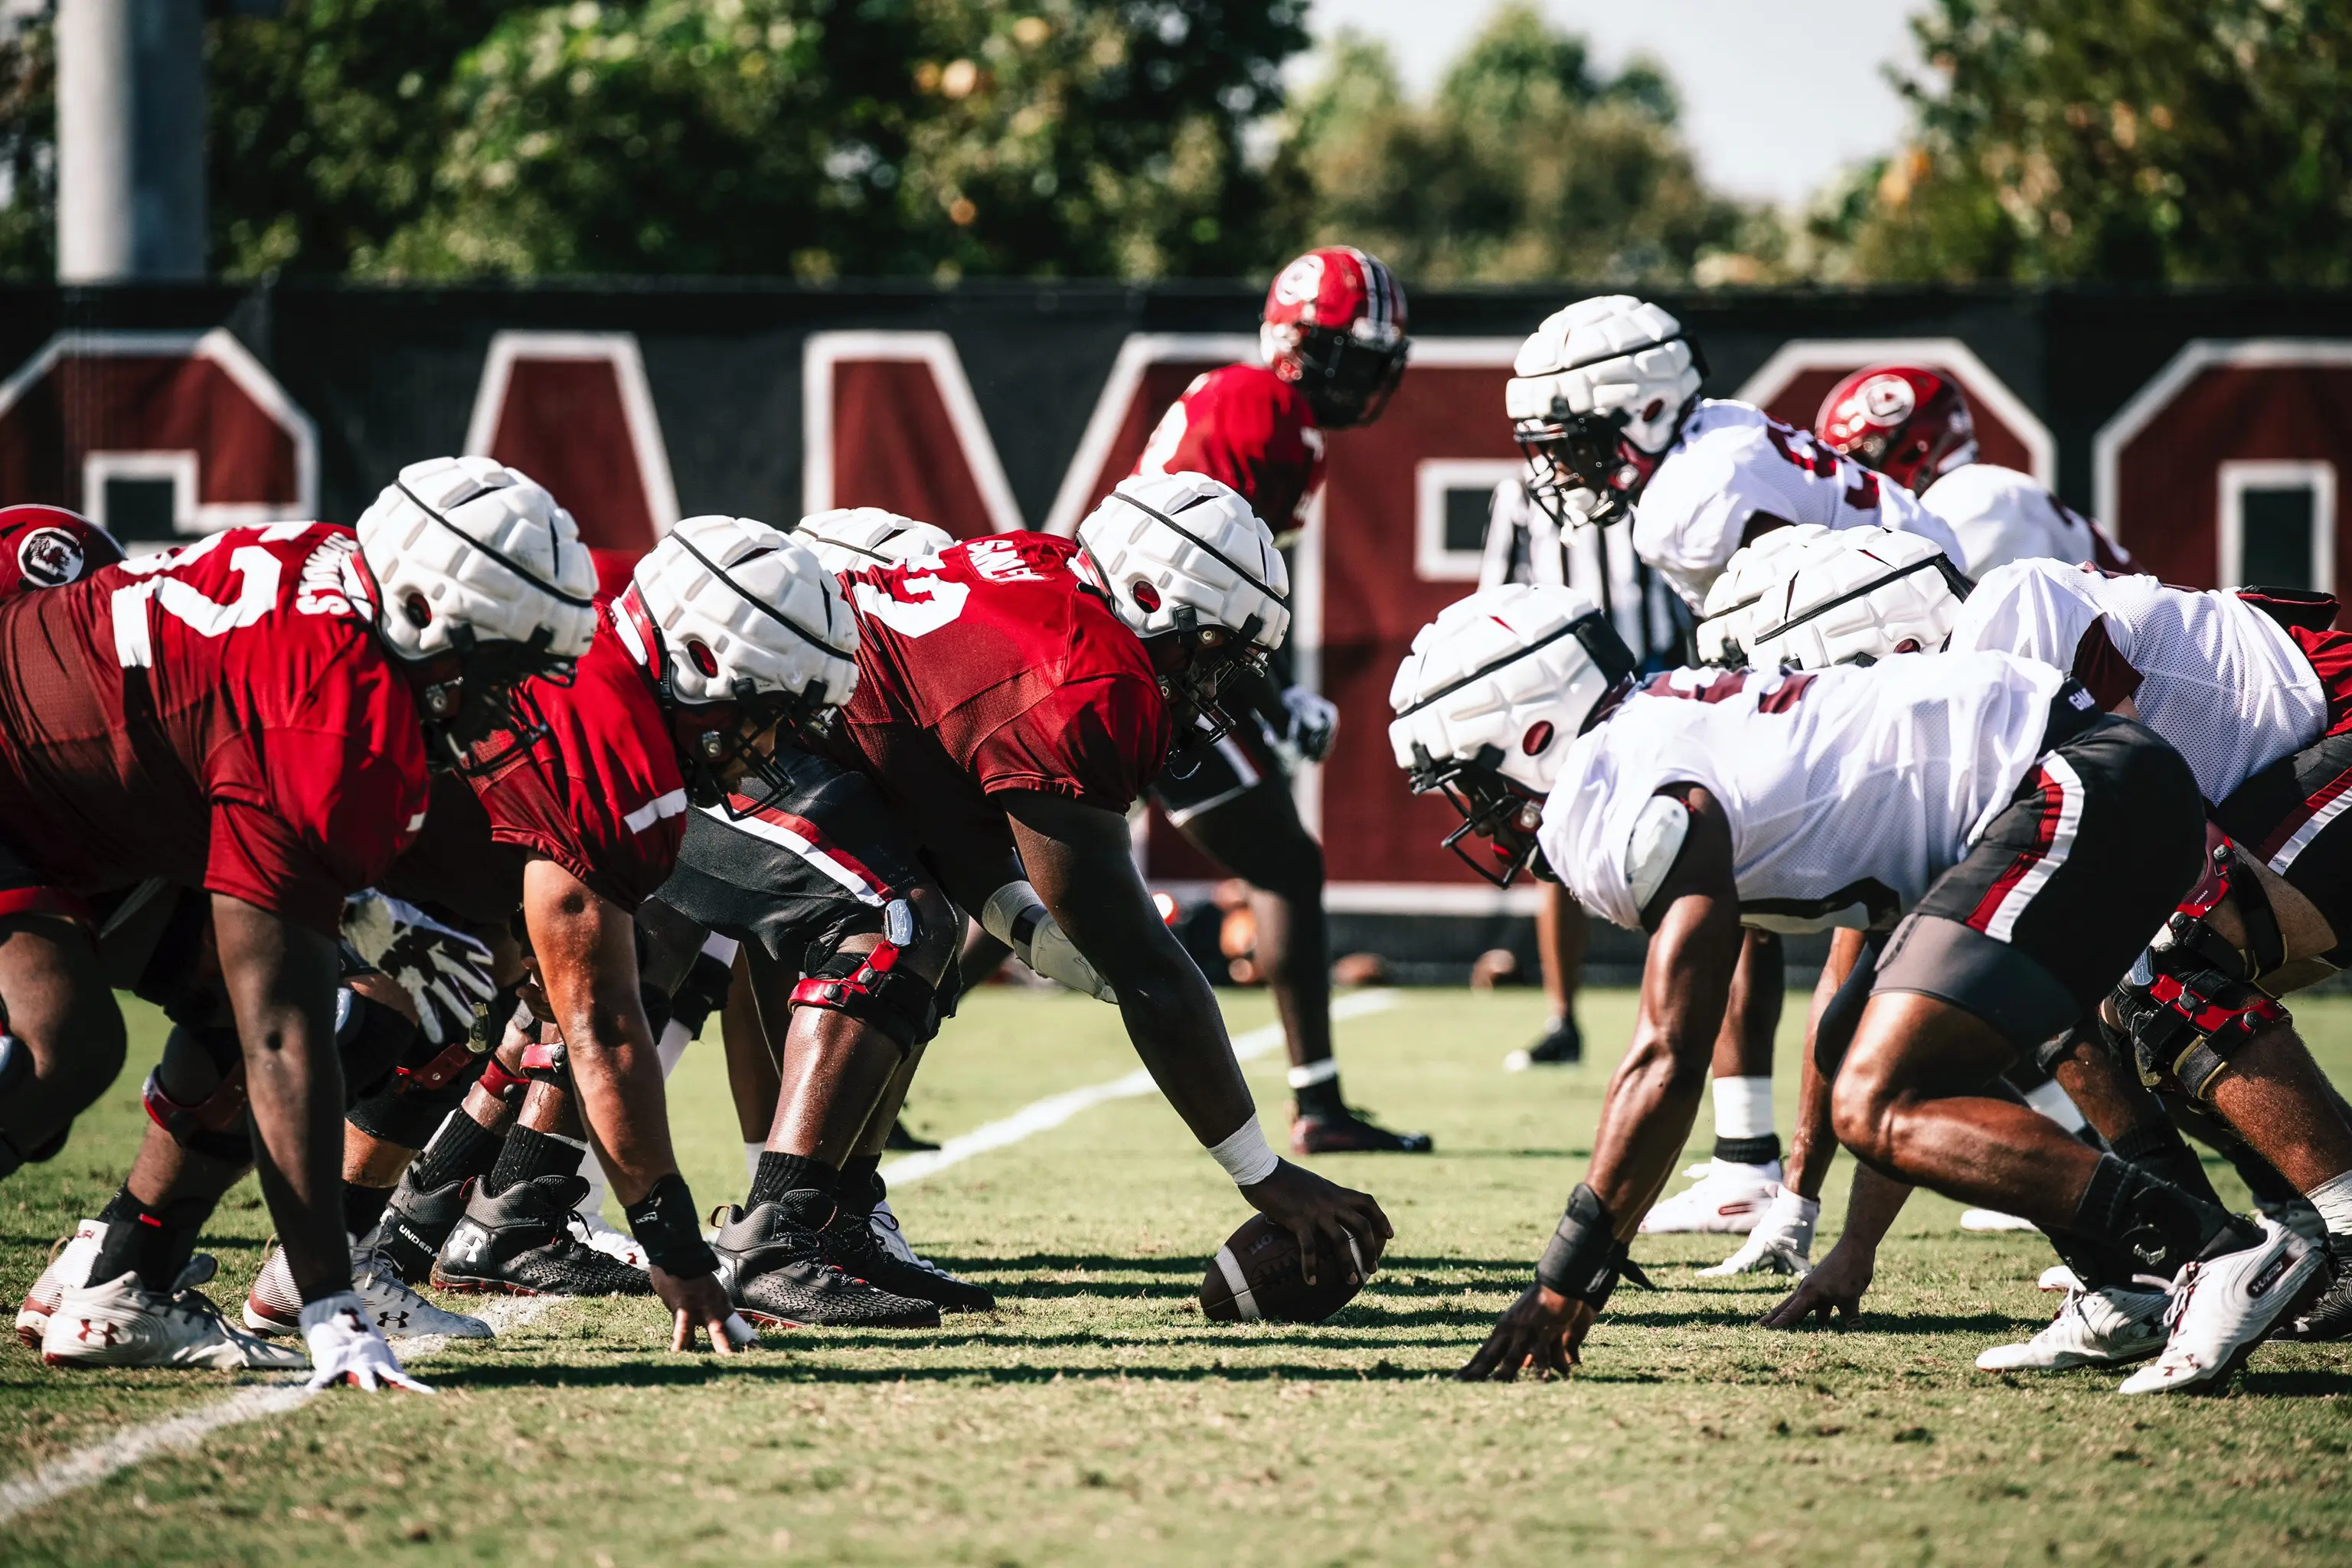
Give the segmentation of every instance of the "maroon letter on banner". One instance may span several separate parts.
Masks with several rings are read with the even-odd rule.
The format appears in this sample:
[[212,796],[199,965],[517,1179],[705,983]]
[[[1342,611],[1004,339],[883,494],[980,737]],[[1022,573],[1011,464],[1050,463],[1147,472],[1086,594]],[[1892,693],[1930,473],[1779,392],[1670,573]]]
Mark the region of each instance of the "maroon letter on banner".
[[950,338],[942,332],[875,331],[812,333],[803,353],[803,511],[857,506],[877,507],[941,527],[961,539],[1018,530],[1025,526]]

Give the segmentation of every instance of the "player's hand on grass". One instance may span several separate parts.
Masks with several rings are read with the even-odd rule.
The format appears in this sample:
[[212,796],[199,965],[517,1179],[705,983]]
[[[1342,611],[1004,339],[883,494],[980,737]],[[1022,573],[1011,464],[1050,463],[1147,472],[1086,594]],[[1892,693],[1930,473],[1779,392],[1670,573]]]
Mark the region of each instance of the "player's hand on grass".
[[369,1394],[387,1386],[430,1395],[435,1391],[404,1372],[390,1344],[367,1317],[365,1309],[355,1295],[345,1292],[304,1306],[299,1325],[314,1372],[306,1387],[316,1393],[343,1383]]
[[1874,1276],[1875,1247],[1850,1244],[1843,1237],[1790,1297],[1759,1321],[1763,1327],[1780,1329],[1796,1328],[1812,1319],[1827,1324],[1834,1319],[1840,1326],[1853,1326],[1861,1321],[1859,1303]]
[[1567,1376],[1573,1366],[1580,1363],[1580,1347],[1596,1318],[1591,1307],[1539,1284],[1530,1286],[1499,1320],[1482,1346],[1455,1375],[1462,1381],[1514,1381],[1523,1368],[1532,1369],[1540,1379]]
[[1342,1269],[1354,1268],[1349,1246],[1351,1239],[1368,1274],[1394,1231],[1382,1210],[1370,1194],[1342,1187],[1290,1162],[1279,1161],[1272,1173],[1256,1184],[1238,1189],[1255,1209],[1291,1232],[1298,1242],[1303,1276],[1308,1284],[1317,1283],[1324,1259],[1334,1259]]
[[698,1333],[707,1329],[713,1351],[725,1356],[736,1353],[739,1347],[757,1342],[758,1333],[735,1311],[717,1272],[681,1278],[655,1266],[649,1271],[655,1292],[673,1314],[673,1351],[688,1352],[698,1349]]

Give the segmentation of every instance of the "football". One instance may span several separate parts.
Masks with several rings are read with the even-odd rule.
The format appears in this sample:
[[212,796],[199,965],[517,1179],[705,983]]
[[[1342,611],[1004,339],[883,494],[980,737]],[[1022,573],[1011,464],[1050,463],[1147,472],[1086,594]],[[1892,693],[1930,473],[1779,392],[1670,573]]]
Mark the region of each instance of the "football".
[[1298,1245],[1290,1231],[1263,1215],[1254,1215],[1230,1237],[1209,1264],[1200,1292],[1201,1308],[1210,1320],[1216,1322],[1257,1321],[1309,1323],[1324,1321],[1355,1298],[1378,1263],[1378,1250],[1350,1240],[1349,1258],[1336,1260],[1327,1256],[1319,1259],[1318,1282],[1310,1286],[1302,1275]]

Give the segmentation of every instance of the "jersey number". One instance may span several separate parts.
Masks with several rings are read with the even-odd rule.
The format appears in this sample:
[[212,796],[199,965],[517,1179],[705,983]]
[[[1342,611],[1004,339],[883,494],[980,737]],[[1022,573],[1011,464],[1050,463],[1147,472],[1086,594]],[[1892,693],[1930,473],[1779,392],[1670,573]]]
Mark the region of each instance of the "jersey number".
[[[110,602],[119,662],[125,668],[152,668],[154,660],[152,624],[145,606],[149,601],[201,637],[215,637],[262,620],[277,604],[283,574],[280,560],[267,549],[250,545],[236,548],[228,557],[228,569],[237,577],[237,597],[226,604],[216,602],[185,580],[163,574],[115,590]],[[191,550],[152,570],[163,573],[189,564],[198,552]]]
[[961,614],[971,593],[969,584],[927,574],[907,576],[897,580],[891,592],[861,581],[853,584],[858,609],[908,639],[922,637],[955,621]]
[[1766,440],[1782,457],[1795,466],[1822,479],[1839,479],[1842,468],[1851,468],[1851,480],[1843,499],[1850,510],[1871,510],[1879,506],[1878,476],[1822,446],[1810,432],[1801,431],[1776,420],[1767,419],[1765,426]]

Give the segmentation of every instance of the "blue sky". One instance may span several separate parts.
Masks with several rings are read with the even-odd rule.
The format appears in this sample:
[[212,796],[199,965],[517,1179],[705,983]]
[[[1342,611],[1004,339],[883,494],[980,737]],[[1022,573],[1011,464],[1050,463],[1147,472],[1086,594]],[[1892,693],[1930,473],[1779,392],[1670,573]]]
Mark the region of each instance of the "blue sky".
[[[1916,57],[1898,0],[1540,0],[1552,20],[1588,37],[1604,66],[1646,52],[1663,63],[1683,96],[1685,128],[1706,177],[1721,190],[1749,198],[1801,204],[1844,164],[1894,149],[1906,122],[1901,102],[1881,78],[1882,63],[1915,64]],[[1425,92],[1489,15],[1489,0],[1315,0],[1310,24],[1320,37],[1347,26],[1388,41],[1411,89]]]

